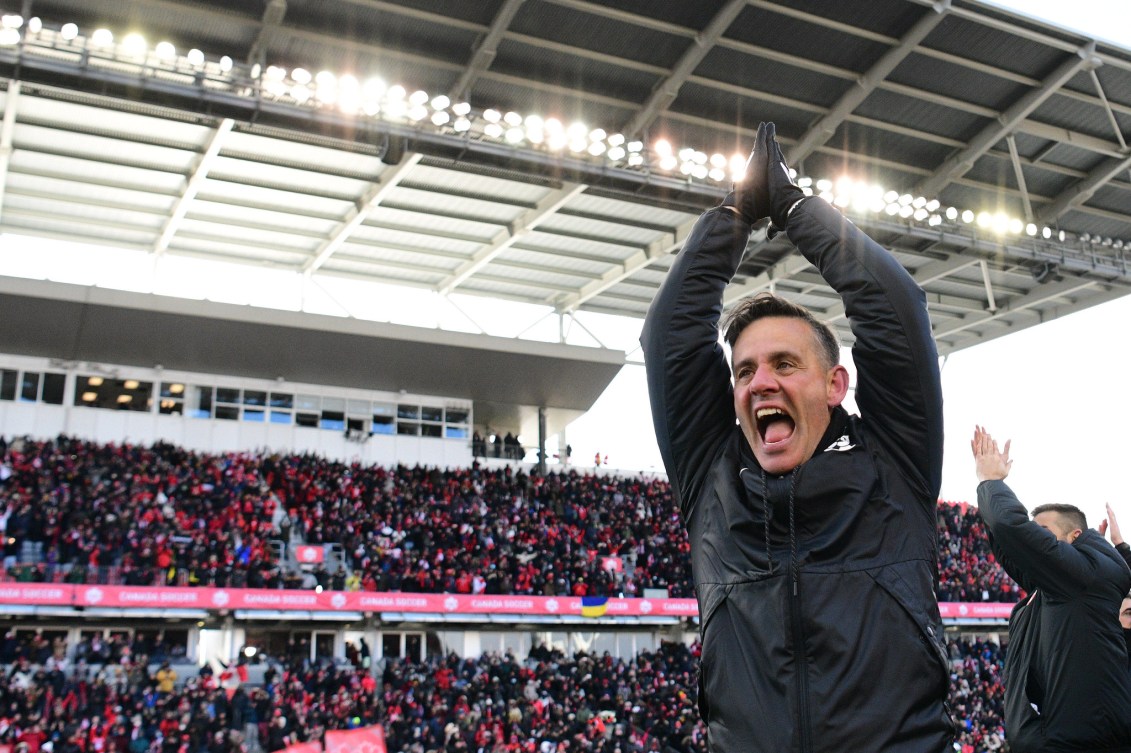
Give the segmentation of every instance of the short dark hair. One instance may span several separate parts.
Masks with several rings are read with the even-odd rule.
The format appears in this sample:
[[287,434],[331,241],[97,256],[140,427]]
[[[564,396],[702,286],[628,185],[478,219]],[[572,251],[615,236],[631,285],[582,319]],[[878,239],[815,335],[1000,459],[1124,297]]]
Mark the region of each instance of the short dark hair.
[[800,319],[809,325],[813,332],[825,363],[826,368],[831,368],[840,363],[840,349],[836,336],[830,327],[818,321],[808,309],[769,292],[762,292],[742,299],[726,314],[721,326],[726,343],[733,349],[737,340],[746,327],[759,319],[771,317],[780,317]]
[[1047,512],[1051,512],[1055,513],[1062,518],[1073,528],[1078,528],[1085,531],[1088,527],[1085,514],[1077,507],[1071,504],[1059,503],[1049,503],[1038,506],[1032,510],[1031,515],[1034,519],[1037,515]]

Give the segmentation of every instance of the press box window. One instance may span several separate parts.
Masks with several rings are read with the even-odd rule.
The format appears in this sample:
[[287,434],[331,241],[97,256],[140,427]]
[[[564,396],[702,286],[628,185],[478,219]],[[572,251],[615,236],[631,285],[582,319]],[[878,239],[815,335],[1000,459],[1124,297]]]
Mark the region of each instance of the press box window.
[[322,401],[322,407],[319,427],[328,430],[342,431],[346,429],[345,418],[345,401],[341,398],[324,397]]
[[88,407],[137,412],[146,412],[151,409],[153,392],[153,383],[140,381],[135,379],[111,379],[95,375],[93,376],[79,376],[76,382],[74,404]]
[[195,388],[190,405],[189,415],[195,418],[210,418],[212,414],[213,402],[213,387],[200,386]]
[[374,403],[372,410],[371,434],[392,435],[396,433],[396,422],[394,414],[394,406],[386,403]]
[[38,396],[38,391],[40,374],[33,372],[24,372],[20,390],[20,400],[27,402],[35,402]]
[[165,415],[184,415],[184,410],[185,384],[177,382],[173,383],[162,382],[160,388],[159,413]]
[[51,373],[44,373],[41,401],[48,404],[62,405],[64,401],[64,395],[66,378],[65,374]]
[[18,378],[18,373],[16,370],[4,369],[0,373],[0,400],[13,401],[15,400]]

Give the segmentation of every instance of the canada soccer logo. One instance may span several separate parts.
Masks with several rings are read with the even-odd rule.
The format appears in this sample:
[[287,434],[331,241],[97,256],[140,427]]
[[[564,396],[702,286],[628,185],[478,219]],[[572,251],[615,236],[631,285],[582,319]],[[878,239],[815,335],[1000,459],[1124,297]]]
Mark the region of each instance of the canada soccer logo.
[[458,608],[459,604],[458,600],[453,596],[449,596],[444,600],[443,604],[445,609],[450,612],[454,611]]
[[968,614],[969,610],[966,604],[960,604],[958,610],[960,615],[965,616]]
[[642,600],[639,605],[640,613],[647,614],[651,612],[653,607],[649,600]]
[[550,612],[557,612],[559,608],[559,602],[553,598],[549,598],[545,603],[545,609]]
[[94,587],[96,588],[91,588],[86,591],[85,599],[88,604],[97,604],[102,601],[104,594],[100,588]]
[[304,562],[310,563],[315,561],[316,557],[316,550],[312,547],[308,546],[301,549],[301,557]]
[[345,606],[347,600],[344,594],[339,593],[335,593],[331,598],[331,604],[334,608],[339,609]]
[[230,602],[230,595],[225,591],[221,590],[215,592],[212,597],[212,603],[218,607],[224,607]]

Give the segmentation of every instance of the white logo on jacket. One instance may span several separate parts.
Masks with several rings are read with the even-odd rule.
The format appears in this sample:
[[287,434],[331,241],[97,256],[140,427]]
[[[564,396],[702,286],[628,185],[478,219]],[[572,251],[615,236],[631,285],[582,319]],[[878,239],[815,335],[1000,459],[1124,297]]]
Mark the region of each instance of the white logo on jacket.
[[824,450],[826,452],[845,452],[854,449],[857,445],[852,444],[849,436],[847,434],[841,436]]

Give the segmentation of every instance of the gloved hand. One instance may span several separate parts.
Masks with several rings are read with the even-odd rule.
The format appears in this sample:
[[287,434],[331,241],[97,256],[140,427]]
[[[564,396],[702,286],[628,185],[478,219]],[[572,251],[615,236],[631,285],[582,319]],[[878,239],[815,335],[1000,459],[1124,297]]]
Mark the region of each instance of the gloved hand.
[[723,203],[734,207],[748,223],[753,224],[768,216],[778,229],[785,230],[790,208],[806,195],[793,183],[781,149],[776,140],[776,126],[772,123],[760,123],[753,150],[747,162],[743,179],[736,184]]

